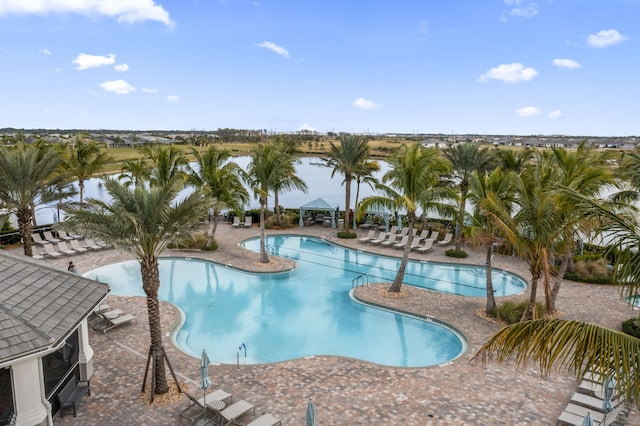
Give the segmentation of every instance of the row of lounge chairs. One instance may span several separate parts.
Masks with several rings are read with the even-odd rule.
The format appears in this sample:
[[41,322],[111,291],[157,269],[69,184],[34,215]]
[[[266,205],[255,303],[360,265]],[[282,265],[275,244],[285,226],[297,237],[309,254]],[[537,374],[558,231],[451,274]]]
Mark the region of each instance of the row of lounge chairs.
[[110,246],[102,241],[87,239],[81,240],[74,239],[69,241],[65,241],[51,242],[41,245],[42,251],[35,251],[33,257],[37,259],[42,259],[46,257],[57,257],[67,255],[75,255],[89,251],[100,250],[108,248]]
[[[221,389],[211,392],[200,398],[197,398],[187,392],[184,393],[189,398],[188,407],[181,412],[180,416],[194,423],[219,426],[235,425],[254,426],[281,426],[281,420],[268,413],[264,413],[246,423],[241,422],[240,419],[251,411],[255,417],[255,406],[247,401],[241,400],[233,402],[233,395]],[[211,414],[211,418],[207,417]]]
[[[359,243],[369,243],[375,245],[385,246],[403,249],[407,246],[409,238],[408,232],[408,228],[403,228],[399,234],[396,227],[394,226],[389,232],[381,231],[376,235],[376,230],[370,230],[366,236],[358,239]],[[419,234],[417,234],[417,229],[413,229],[414,234],[411,245],[408,249],[423,253],[431,250],[434,244],[444,246],[452,243],[453,237],[453,233],[446,233],[443,239],[439,240],[440,233],[436,231],[429,232],[428,230],[424,230]]]
[[54,236],[52,231],[44,231],[43,234],[44,238],[37,232],[32,233],[32,238],[36,245],[40,245],[44,246],[48,244],[59,243],[65,241],[69,242],[74,240],[78,240],[84,238],[80,235],[70,234],[65,231],[57,231],[58,236]]
[[251,227],[252,225],[252,216],[245,216],[244,221],[240,221],[240,217],[239,216],[235,216],[232,225],[232,227],[236,228],[241,227]]

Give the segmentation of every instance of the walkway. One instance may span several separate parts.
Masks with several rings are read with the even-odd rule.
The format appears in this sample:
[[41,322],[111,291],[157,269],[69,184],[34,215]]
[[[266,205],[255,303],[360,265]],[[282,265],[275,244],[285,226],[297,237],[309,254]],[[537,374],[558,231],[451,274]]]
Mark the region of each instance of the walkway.
[[[447,295],[420,289],[409,288],[410,296],[402,299],[384,299],[385,303],[436,317],[458,328],[468,339],[469,349],[462,357],[447,365],[424,368],[401,368],[380,366],[357,360],[334,357],[320,357],[256,366],[212,365],[209,371],[214,388],[220,387],[256,405],[256,413],[269,412],[282,419],[283,425],[304,425],[306,403],[311,396],[316,403],[317,425],[368,425],[391,424],[414,425],[554,425],[578,385],[573,378],[561,375],[543,378],[534,370],[518,371],[513,367],[490,363],[486,366],[468,364],[471,357],[499,327],[476,316],[476,311],[484,307],[484,299]],[[187,404],[187,399],[161,407],[149,407],[138,398],[148,347],[145,299],[113,296],[107,298],[111,306],[133,313],[138,319],[135,324],[115,329],[106,334],[91,331],[90,340],[95,353],[95,373],[92,379],[92,396],[82,400],[77,417],[55,418],[55,425],[167,425],[182,424],[178,414]],[[616,288],[565,282],[559,294],[558,307],[569,318],[595,322],[618,329],[622,320],[638,313],[620,301]],[[290,267],[291,261],[276,258],[267,266],[260,266],[257,254],[247,252],[237,245],[243,239],[260,234],[257,226],[247,229],[236,229],[220,224],[216,236],[221,248],[215,252],[188,252],[191,257],[202,257],[254,271],[277,270]],[[188,384],[191,393],[198,395],[199,360],[183,354],[166,340],[168,355],[181,380]],[[75,256],[73,260],[81,272],[126,259],[126,255],[109,250]],[[515,258],[495,255],[494,265],[529,278],[525,265]],[[162,303],[162,328],[168,334],[176,322],[176,311],[167,303]],[[400,250],[374,247],[351,240],[339,240],[343,245],[401,256]],[[314,226],[287,230],[282,233],[303,233],[323,237],[330,235],[329,229]],[[444,254],[445,247],[435,247],[433,252],[412,257],[438,261],[452,262]],[[358,297],[373,300],[378,298],[378,286],[358,288]],[[484,263],[484,252],[473,252],[463,263]],[[56,266],[64,269],[70,258],[50,260]],[[631,414],[629,424],[640,425],[638,421]],[[171,251],[167,255],[182,255]]]

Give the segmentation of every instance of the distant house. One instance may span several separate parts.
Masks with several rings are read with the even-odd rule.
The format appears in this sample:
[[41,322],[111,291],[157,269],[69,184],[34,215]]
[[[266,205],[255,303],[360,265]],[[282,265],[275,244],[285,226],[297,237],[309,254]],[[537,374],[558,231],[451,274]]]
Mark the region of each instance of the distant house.
[[102,300],[107,296],[109,289],[107,285],[65,271],[61,271],[27,257],[0,253],[0,424],[25,425],[53,425],[52,417],[59,410],[56,394],[69,380],[89,380],[93,373],[93,352],[88,340],[88,317]]

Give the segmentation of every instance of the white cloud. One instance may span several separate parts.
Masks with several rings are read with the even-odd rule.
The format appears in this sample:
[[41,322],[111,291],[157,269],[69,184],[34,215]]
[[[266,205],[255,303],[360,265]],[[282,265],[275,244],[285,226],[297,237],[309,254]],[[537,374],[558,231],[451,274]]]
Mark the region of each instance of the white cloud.
[[290,57],[288,50],[281,46],[280,46],[268,41],[264,41],[256,46],[268,49],[286,58]]
[[558,119],[563,117],[563,115],[561,111],[560,110],[556,110],[549,113],[549,118],[554,119]]
[[45,15],[51,13],[74,13],[89,16],[103,15],[112,18],[116,18],[119,23],[130,23],[143,22],[148,20],[160,22],[170,27],[174,25],[170,18],[169,14],[162,6],[157,4],[152,0],[121,0],[117,1],[109,0],[0,0],[0,16],[7,15]]
[[538,116],[542,114],[541,110],[536,107],[530,106],[526,107],[524,107],[517,110],[515,112],[518,116],[525,117],[531,117]]
[[490,69],[485,73],[480,76],[479,81],[485,82],[491,79],[499,80],[508,83],[513,83],[530,80],[537,76],[538,72],[534,69],[529,67],[525,68],[521,63],[512,63],[510,64],[502,64],[496,67]]
[[577,61],[569,59],[564,58],[562,59],[554,59],[553,62],[554,65],[560,68],[564,68],[571,69],[580,68],[581,66]]
[[110,54],[107,56],[98,56],[81,53],[71,62],[77,65],[76,69],[81,70],[114,64],[115,62],[115,54]]
[[309,131],[314,132],[317,130],[309,125],[310,124],[305,123],[297,129],[300,131]]
[[382,104],[378,104],[373,101],[361,97],[356,99],[353,102],[353,106],[359,108],[368,110],[372,110],[377,109],[382,107]]
[[100,84],[100,87],[104,90],[108,92],[112,92],[116,94],[128,94],[133,92],[137,89],[132,86],[127,82],[123,80],[116,80],[112,81],[107,81]]
[[523,18],[531,18],[535,16],[539,13],[539,7],[536,1],[528,0],[504,0],[504,2],[509,8],[509,9],[505,16],[504,14],[501,19],[506,22],[508,20],[506,16],[513,16]]
[[39,52],[46,55],[50,55],[53,53],[46,48],[44,48],[39,51]]
[[180,97],[175,95],[168,95],[167,98],[168,101],[171,102],[178,102],[180,99]]
[[142,87],[141,89],[143,93],[145,93],[152,94],[157,92],[157,89],[153,88]]
[[602,30],[595,34],[590,34],[587,39],[587,44],[592,47],[601,48],[617,44],[627,40],[629,37],[624,36],[614,29],[608,30]]
[[114,65],[114,70],[119,72],[123,72],[128,71],[129,67],[128,64],[121,64],[117,65]]

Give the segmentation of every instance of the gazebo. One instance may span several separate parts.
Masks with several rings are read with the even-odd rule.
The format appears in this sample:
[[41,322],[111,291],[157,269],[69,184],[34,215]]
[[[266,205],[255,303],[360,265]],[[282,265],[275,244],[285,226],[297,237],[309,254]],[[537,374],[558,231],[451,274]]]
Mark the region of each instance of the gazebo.
[[331,228],[336,228],[336,223],[335,216],[336,218],[337,205],[333,205],[324,200],[324,199],[320,197],[300,207],[300,211],[299,226],[304,228],[304,216],[306,211],[326,211],[330,213],[331,217]]

